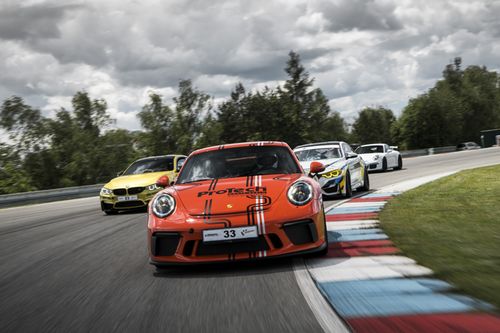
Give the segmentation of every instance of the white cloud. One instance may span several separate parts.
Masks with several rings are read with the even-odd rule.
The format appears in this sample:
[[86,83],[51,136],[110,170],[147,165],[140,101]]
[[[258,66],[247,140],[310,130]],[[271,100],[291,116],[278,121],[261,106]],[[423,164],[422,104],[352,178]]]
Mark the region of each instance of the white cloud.
[[440,0],[428,1],[398,0],[273,1],[213,0],[174,1],[95,0],[49,1],[37,0],[23,1],[5,0],[0,3],[0,100],[18,94],[48,114],[60,107],[70,108],[71,97],[76,91],[87,90],[93,98],[106,98],[111,115],[117,120],[115,126],[133,129],[141,128],[136,114],[147,101],[150,91],[161,93],[170,105],[180,79],[192,79],[195,85],[219,101],[228,96],[237,82],[242,82],[248,91],[282,83],[286,76],[283,70],[289,51],[293,49],[300,54],[307,69],[330,100],[330,105],[351,120],[363,106],[383,105],[399,112],[410,98],[422,93],[438,80],[445,65],[457,56],[462,56],[464,65],[484,65],[493,70],[500,70],[500,22],[500,1],[464,0]]

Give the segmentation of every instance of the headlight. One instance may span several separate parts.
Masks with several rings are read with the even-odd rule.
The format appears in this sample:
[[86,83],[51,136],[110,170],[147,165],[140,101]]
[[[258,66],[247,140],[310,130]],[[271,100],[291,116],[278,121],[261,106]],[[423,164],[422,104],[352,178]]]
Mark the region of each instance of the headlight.
[[321,174],[321,177],[328,178],[332,178],[340,176],[342,172],[340,169],[336,169],[327,172],[323,174]]
[[375,161],[379,159],[381,157],[379,155],[375,155],[374,158]]
[[166,194],[161,194],[156,197],[153,201],[152,206],[153,213],[157,216],[161,218],[165,217],[169,215],[174,211],[176,204],[175,200],[171,195],[164,193]]
[[112,190],[108,189],[104,187],[103,187],[100,192],[101,195],[110,195],[112,194]]
[[289,187],[287,195],[289,200],[292,204],[300,206],[308,203],[312,198],[313,194],[313,190],[311,185],[303,181],[298,181]]
[[156,183],[151,185],[150,185],[145,188],[149,191],[152,191],[160,189],[161,188],[157,186]]

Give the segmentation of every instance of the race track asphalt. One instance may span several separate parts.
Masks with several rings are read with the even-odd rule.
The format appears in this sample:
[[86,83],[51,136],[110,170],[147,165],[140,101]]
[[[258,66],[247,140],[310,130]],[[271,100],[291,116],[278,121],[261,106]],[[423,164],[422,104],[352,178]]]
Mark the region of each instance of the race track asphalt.
[[[98,198],[94,197],[4,209],[0,209],[0,332],[258,332],[322,332],[321,327],[305,301],[294,275],[292,259],[271,260],[258,262],[170,269],[159,274],[147,261],[146,234],[146,213],[138,212],[107,216],[100,212]],[[480,150],[404,159],[404,170],[371,174],[372,189],[406,180],[444,172],[500,163],[500,147]]]

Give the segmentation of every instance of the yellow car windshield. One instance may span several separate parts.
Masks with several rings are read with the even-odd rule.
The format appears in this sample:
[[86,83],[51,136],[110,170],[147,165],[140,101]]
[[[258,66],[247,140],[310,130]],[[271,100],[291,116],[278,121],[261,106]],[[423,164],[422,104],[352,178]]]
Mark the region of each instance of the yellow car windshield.
[[173,170],[174,158],[171,156],[166,156],[164,157],[157,157],[138,160],[134,162],[124,171],[123,175],[132,175],[148,173],[155,172],[168,171]]

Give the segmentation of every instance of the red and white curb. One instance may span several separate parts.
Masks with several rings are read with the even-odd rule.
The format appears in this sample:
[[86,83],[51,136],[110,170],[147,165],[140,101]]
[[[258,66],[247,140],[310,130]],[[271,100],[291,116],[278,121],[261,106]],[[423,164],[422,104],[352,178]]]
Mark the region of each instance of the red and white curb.
[[[391,192],[378,192],[355,198],[326,211],[329,240],[329,252],[325,258],[307,260],[306,264],[310,275],[319,290],[335,311],[333,315],[337,320],[339,315],[353,332],[500,332],[500,318],[482,311],[493,310],[492,306],[476,299],[455,293],[454,287],[443,281],[433,278],[431,270],[416,263],[413,259],[403,256],[379,226],[378,213],[385,203],[399,193]],[[405,185],[405,190],[416,186],[417,182]],[[322,323],[323,328],[329,324]],[[325,331],[334,331],[330,328]]]

